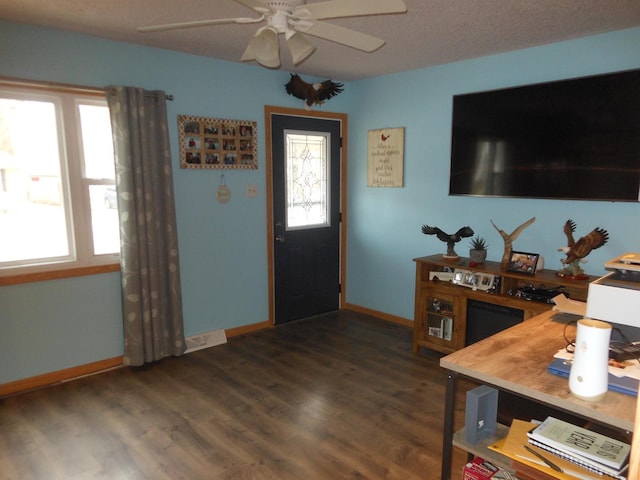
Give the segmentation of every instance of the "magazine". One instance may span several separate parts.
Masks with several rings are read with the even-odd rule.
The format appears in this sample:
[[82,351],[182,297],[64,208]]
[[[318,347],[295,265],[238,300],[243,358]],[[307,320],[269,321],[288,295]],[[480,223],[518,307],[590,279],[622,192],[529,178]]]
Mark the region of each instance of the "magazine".
[[560,451],[586,458],[619,471],[625,466],[630,452],[630,445],[597,433],[571,424],[549,416],[545,421],[528,434],[531,439]]
[[[533,468],[539,472],[539,476],[531,476],[535,478],[542,476],[546,478],[556,478],[562,480],[605,480],[600,473],[595,473],[562,458],[556,456],[530,444],[527,435],[530,430],[534,427],[536,423],[514,419],[506,437],[487,447],[520,463]],[[531,450],[527,447],[531,446]]]
[[581,467],[586,470],[601,476],[604,474],[615,478],[619,480],[627,480],[626,471],[629,465],[625,465],[621,470],[617,470],[594,461],[589,460],[585,457],[581,457],[564,452],[529,438],[529,444],[533,445],[554,455]]

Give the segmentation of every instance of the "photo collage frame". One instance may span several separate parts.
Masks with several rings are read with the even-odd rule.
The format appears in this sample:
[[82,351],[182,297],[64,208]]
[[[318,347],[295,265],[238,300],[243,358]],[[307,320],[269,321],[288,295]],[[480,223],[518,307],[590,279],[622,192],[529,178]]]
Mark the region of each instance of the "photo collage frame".
[[257,146],[257,122],[183,115],[179,115],[178,119],[180,150],[180,167],[195,169],[258,169]]

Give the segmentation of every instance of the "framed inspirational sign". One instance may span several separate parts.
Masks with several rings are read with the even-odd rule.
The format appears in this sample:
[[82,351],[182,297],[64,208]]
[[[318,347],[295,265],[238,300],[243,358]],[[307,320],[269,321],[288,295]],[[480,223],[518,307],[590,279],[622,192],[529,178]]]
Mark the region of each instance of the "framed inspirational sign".
[[403,187],[404,139],[404,127],[394,128],[369,130],[368,135],[368,150],[367,185],[371,187]]

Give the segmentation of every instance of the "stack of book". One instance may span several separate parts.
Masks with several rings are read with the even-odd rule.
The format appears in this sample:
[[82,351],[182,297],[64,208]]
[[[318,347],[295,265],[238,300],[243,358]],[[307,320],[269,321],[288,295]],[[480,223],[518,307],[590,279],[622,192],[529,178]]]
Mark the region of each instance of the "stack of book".
[[627,480],[626,472],[628,468],[628,462],[630,450],[629,444],[574,425],[549,416],[544,422],[527,433],[529,443],[598,475],[606,475],[621,480]]
[[577,480],[603,480],[602,476],[591,472],[562,458],[554,456],[546,451],[528,443],[528,433],[539,424],[531,422],[515,419],[512,423],[507,436],[488,446],[488,448],[508,457],[512,460],[510,469],[515,473],[517,478],[532,480]]

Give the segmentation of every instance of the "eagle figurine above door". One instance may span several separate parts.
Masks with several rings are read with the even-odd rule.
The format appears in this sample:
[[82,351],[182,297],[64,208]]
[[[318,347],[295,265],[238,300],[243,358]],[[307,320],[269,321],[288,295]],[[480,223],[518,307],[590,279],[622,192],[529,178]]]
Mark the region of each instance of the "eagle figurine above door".
[[285,87],[288,94],[305,101],[305,109],[310,110],[313,105],[322,105],[325,101],[330,99],[337,95],[343,91],[343,84],[337,83],[330,80],[326,80],[320,83],[308,83],[301,79],[299,75],[290,73],[291,77]]

